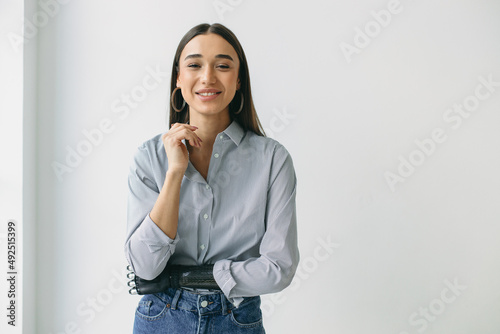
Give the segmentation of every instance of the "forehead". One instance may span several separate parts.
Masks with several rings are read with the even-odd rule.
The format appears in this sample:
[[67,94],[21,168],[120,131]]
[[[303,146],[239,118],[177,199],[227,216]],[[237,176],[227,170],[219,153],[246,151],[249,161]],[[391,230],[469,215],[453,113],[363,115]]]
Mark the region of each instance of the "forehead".
[[190,40],[186,45],[181,53],[180,61],[183,61],[185,57],[191,54],[200,54],[206,58],[213,58],[217,55],[222,54],[231,55],[235,62],[239,60],[236,52],[232,46],[225,39],[220,36],[216,34],[212,34],[199,35]]

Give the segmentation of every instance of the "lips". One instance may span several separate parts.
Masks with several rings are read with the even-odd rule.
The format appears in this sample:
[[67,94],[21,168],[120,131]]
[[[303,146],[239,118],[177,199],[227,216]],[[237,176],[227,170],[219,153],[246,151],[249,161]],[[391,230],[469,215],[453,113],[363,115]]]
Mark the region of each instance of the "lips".
[[207,101],[215,99],[220,93],[222,92],[216,89],[201,89],[195,92],[195,94],[199,96],[199,98],[203,101]]
[[216,89],[199,89],[201,90],[197,90],[195,93],[203,96],[212,95],[221,93],[221,91]]

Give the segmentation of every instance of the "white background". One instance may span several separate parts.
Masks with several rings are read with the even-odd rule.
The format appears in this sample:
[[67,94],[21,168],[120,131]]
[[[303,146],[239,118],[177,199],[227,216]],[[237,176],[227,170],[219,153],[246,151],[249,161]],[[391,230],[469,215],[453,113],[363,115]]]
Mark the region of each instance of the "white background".
[[[205,1],[70,1],[59,2],[48,19],[33,37],[26,39],[25,49],[36,55],[35,60],[25,60],[25,93],[35,101],[34,107],[24,101],[25,123],[34,115],[33,131],[16,132],[30,154],[24,156],[25,170],[33,170],[33,188],[24,188],[24,205],[32,206],[33,223],[24,222],[35,240],[23,246],[34,274],[25,277],[28,307],[23,315],[25,333],[121,333],[131,333],[135,308],[139,298],[127,295],[123,246],[125,238],[128,165],[138,145],[166,129],[166,112],[172,59],[179,40],[192,26],[204,22],[225,24],[237,35],[244,48],[249,62],[255,106],[267,133],[285,145],[292,155],[299,183],[297,203],[301,257],[298,274],[292,286],[280,294],[262,298],[267,333],[413,334],[417,333],[498,334],[500,330],[500,242],[500,130],[500,86],[485,87],[481,80],[500,82],[500,2],[492,0],[468,1],[367,1],[251,1],[235,0]],[[106,118],[110,128],[75,166],[58,178],[52,166],[55,162],[66,165],[69,150],[83,149],[84,132],[96,130]],[[115,114],[123,95],[138,92],[149,72],[157,69],[168,74],[134,107]],[[3,150],[13,145],[2,137],[2,204],[17,184],[10,183],[6,170],[9,159],[23,161]],[[446,110],[465,103],[473,110],[458,123],[457,113],[451,114]],[[34,22],[33,14],[44,10],[27,1],[26,20]],[[17,54],[4,33],[2,44],[3,55]],[[10,113],[2,106],[2,120],[10,118],[20,124],[20,113]],[[374,19],[389,8],[394,11],[382,26]],[[21,33],[22,17],[10,17],[14,33]],[[2,213],[2,229],[7,219],[18,216],[19,209],[11,207],[14,213]],[[405,174],[391,187],[387,173]],[[1,267],[5,266],[5,240],[0,240]],[[441,141],[429,144],[433,131],[441,131]],[[347,43],[357,50],[349,56],[341,50]],[[403,160],[415,162],[412,170],[401,166]],[[425,155],[415,141],[428,143]],[[3,287],[0,296],[3,305],[7,303]],[[473,97],[479,90],[483,100]],[[11,1],[2,1],[7,10]]]

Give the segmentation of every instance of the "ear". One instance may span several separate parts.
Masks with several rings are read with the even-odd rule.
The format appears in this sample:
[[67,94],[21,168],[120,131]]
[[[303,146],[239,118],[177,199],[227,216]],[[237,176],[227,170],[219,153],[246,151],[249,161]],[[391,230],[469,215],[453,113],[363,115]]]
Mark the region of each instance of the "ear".
[[239,90],[241,86],[241,83],[239,77],[237,81],[237,86],[236,90]]
[[181,83],[179,79],[179,72],[177,75],[176,87],[179,87]]

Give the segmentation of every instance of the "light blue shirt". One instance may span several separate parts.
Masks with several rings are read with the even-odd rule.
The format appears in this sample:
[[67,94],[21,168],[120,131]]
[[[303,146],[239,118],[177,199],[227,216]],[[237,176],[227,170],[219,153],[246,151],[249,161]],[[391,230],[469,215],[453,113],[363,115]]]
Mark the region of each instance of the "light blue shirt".
[[149,214],[163,185],[168,167],[168,162],[160,134],[142,144],[138,149],[131,164],[128,182],[129,190],[127,236],[125,246],[125,253],[129,263],[139,277],[150,280],[159,275],[168,263],[187,265],[214,264],[213,274],[216,281],[227,298],[237,306],[243,297],[252,296],[281,291],[291,283],[299,261],[296,220],[296,179],[292,160],[287,150],[275,140],[257,135],[251,131],[245,132],[237,122],[232,122],[230,126],[216,137],[206,181],[190,162],[182,179],[177,235],[172,241],[151,219]]

